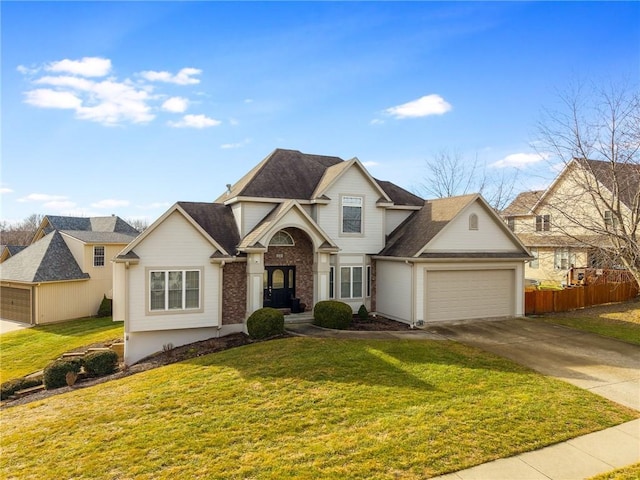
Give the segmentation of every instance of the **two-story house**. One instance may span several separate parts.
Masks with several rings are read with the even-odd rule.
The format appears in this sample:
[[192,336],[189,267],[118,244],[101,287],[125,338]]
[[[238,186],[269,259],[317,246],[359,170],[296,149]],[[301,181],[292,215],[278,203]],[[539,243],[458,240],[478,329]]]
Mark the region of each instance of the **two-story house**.
[[337,157],[305,154],[298,151],[277,149],[211,203],[177,202],[117,256],[114,271],[114,320],[125,321],[125,362],[132,363],[171,344],[178,345],[245,330],[247,315],[264,306],[297,310],[311,310],[317,301],[335,299],[348,303],[355,312],[363,304],[371,311],[414,325],[440,320],[523,315],[524,262],[530,258],[524,246],[479,195],[426,201],[391,183],[374,179],[358,159],[344,160]]
[[620,163],[613,170],[610,162],[574,159],[562,170],[546,190],[523,192],[501,213],[508,226],[528,248],[534,259],[526,265],[525,273],[526,279],[566,283],[570,268],[610,268],[620,266],[611,254],[608,245],[621,220],[631,226],[634,222],[630,219],[634,214],[640,193],[640,166]]
[[104,296],[112,297],[113,266],[110,260],[139,234],[137,230],[117,216],[101,217],[70,217],[49,215],[44,217],[30,245],[15,252],[0,264],[1,291],[0,296],[0,318],[34,324],[43,324],[96,315]]

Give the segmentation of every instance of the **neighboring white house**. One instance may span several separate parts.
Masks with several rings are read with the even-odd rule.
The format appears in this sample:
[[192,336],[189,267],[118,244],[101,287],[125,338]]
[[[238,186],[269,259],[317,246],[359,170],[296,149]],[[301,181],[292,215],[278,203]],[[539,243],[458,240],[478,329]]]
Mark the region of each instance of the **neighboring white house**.
[[426,201],[391,183],[373,179],[358,159],[349,160],[277,149],[212,203],[178,202],[130,244],[114,259],[114,320],[125,321],[125,362],[133,363],[163,348],[246,330],[245,320],[250,313],[264,306],[311,310],[318,301],[334,298],[349,304],[355,312],[363,304],[370,310],[412,325],[451,319],[517,316],[524,315],[524,262],[531,258],[523,245],[479,194]]

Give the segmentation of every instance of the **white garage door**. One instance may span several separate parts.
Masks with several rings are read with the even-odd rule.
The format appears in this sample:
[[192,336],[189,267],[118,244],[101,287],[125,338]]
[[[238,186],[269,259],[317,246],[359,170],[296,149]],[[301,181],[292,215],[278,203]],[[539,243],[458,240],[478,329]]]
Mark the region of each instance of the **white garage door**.
[[425,314],[426,321],[437,321],[509,316],[515,314],[514,284],[515,276],[514,270],[467,270],[463,271],[426,271]]

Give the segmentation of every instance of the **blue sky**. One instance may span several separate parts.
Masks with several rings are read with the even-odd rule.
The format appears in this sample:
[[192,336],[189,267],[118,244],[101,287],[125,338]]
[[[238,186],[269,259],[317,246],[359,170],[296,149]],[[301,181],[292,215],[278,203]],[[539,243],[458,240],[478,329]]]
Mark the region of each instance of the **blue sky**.
[[471,2],[300,2],[1,2],[2,77],[1,220],[18,221],[33,213],[64,215],[117,215],[151,222],[177,201],[211,201],[277,147],[346,158],[358,157],[374,176],[415,191],[426,178],[425,162],[442,150],[458,151],[467,159],[477,158],[491,169],[520,169],[521,189],[540,188],[553,174],[548,158],[542,162],[532,145],[543,108],[555,105],[557,93],[577,81],[607,81],[640,77],[640,3],[610,2]]

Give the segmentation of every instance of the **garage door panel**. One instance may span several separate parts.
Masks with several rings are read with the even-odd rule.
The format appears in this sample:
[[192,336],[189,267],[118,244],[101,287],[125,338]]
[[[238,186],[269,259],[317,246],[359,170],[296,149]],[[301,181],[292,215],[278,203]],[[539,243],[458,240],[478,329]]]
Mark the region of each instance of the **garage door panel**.
[[10,287],[1,287],[0,294],[0,318],[28,323],[31,321],[31,299],[30,290]]
[[453,270],[449,271],[426,271],[425,314],[426,321],[437,321],[492,317],[509,316],[514,314],[514,282],[515,274],[514,270]]

